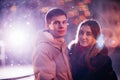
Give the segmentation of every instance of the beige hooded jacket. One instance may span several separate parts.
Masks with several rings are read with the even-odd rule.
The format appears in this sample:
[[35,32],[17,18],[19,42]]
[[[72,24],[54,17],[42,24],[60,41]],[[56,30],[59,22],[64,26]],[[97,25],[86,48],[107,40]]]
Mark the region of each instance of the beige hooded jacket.
[[68,59],[66,52],[66,45],[65,43],[61,43],[55,40],[51,34],[46,30],[44,30],[40,32],[39,31],[38,36],[36,41],[36,45],[33,56],[33,62],[34,68],[35,80],[72,80],[72,77],[69,64]]

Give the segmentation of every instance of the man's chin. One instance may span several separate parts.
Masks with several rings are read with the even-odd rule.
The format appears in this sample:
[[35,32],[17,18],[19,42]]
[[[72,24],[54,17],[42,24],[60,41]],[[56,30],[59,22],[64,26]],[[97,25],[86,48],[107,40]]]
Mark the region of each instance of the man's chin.
[[60,36],[56,36],[56,38],[64,38],[65,35],[58,35]]

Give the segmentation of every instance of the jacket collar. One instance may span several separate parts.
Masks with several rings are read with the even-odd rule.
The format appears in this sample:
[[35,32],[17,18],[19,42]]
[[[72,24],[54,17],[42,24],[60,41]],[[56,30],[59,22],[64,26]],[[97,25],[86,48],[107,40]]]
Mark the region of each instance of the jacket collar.
[[50,34],[48,30],[43,30],[39,32],[37,38],[38,38],[37,41],[38,45],[40,43],[47,43],[59,49],[64,48],[62,47],[66,47],[65,39],[63,42],[60,42],[55,39],[54,38],[51,33]]

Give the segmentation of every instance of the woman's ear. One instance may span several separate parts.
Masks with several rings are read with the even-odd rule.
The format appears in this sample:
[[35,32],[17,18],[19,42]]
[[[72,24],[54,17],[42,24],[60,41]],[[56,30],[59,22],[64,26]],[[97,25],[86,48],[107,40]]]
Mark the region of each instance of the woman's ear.
[[94,37],[93,40],[93,44],[96,44],[97,41]]

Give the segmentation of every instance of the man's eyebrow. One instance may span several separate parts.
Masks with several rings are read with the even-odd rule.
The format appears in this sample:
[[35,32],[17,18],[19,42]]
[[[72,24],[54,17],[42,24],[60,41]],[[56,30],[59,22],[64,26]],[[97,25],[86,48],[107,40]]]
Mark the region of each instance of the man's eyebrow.
[[[68,21],[66,20],[68,19],[64,20],[62,21]],[[53,20],[56,21],[60,21],[58,20]]]
[[53,20],[53,24],[55,22],[63,22],[68,20],[58,21],[60,20]]

